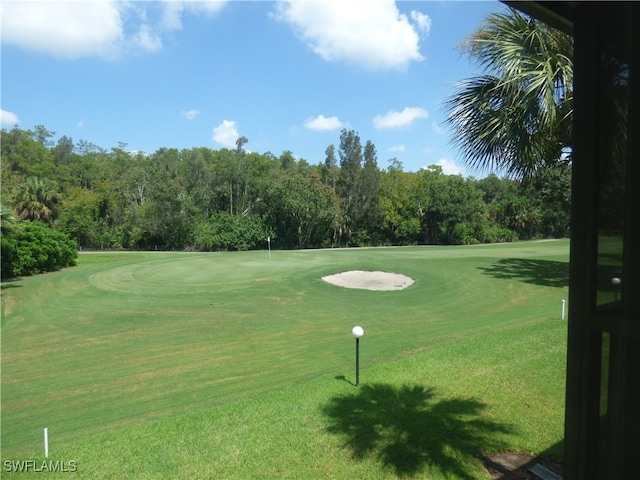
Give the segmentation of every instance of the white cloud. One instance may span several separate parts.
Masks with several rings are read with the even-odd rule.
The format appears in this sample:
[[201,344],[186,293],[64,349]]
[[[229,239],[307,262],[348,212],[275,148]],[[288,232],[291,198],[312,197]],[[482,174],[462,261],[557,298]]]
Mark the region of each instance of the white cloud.
[[123,23],[115,1],[101,0],[86,2],[63,2],[51,0],[36,2],[27,1],[19,2],[2,2],[0,13],[2,20],[2,43],[15,44],[32,50],[41,51],[60,57],[73,58],[94,55],[109,57],[113,56],[123,40]]
[[169,0],[163,0],[163,9],[160,27],[164,30],[169,31],[181,30],[183,27],[182,20],[182,16],[185,11],[193,14],[210,16],[216,14],[224,7],[227,2],[226,0],[187,0],[183,1]]
[[411,125],[415,120],[428,117],[428,112],[422,108],[412,107],[405,107],[403,111],[401,112],[390,111],[383,115],[378,115],[374,117],[373,122],[375,129],[384,129],[405,127]]
[[0,110],[0,124],[3,126],[9,126],[13,127],[14,125],[19,124],[19,120],[17,115],[12,112],[3,110]]
[[183,2],[177,1],[165,1],[163,3],[162,16],[160,24],[161,28],[166,31],[174,31],[183,29],[182,19],[182,15],[184,11],[184,7]]
[[83,119],[84,120],[80,120],[77,125],[78,128],[84,128],[86,123],[87,122]]
[[238,125],[236,121],[226,120],[226,119],[220,124],[213,128],[213,135],[212,137],[213,141],[227,148],[235,148],[236,144],[235,142],[241,136],[238,132]]
[[438,123],[434,121],[433,123],[432,121],[432,127],[435,132],[439,135],[445,134],[444,133],[444,129],[440,127]]
[[419,50],[419,36],[405,14],[400,13],[393,0],[343,0],[299,1],[287,0],[277,4],[274,17],[289,24],[300,38],[305,41],[311,50],[326,60],[350,63],[374,70],[389,69],[405,69],[410,62],[424,60]]
[[144,50],[152,52],[159,51],[162,47],[162,41],[159,35],[153,31],[149,25],[142,24],[138,33],[134,38],[134,44],[140,47]]
[[[186,9],[191,11],[195,13],[199,13],[210,16],[216,14],[224,7],[228,0],[184,0],[183,3]],[[172,0],[168,0],[169,2],[174,1]]]
[[193,120],[196,116],[200,114],[201,112],[200,110],[192,109],[191,110],[183,111],[180,112],[182,116],[188,120]]
[[445,158],[441,158],[443,159],[438,160],[437,165],[441,167],[444,174],[447,175],[461,175],[463,172],[462,168],[455,164],[455,162],[451,159]]
[[[72,1],[50,0],[28,1],[30,0],[1,2],[0,13],[2,25],[2,42],[45,53],[58,57],[71,59],[92,56],[114,59],[125,51],[140,50],[154,52],[162,49],[162,34],[182,28],[182,15],[186,12],[193,14],[210,16],[225,6],[226,0],[141,2],[113,0]],[[161,20],[153,24],[148,21],[147,10],[162,8]]]
[[393,146],[388,149],[389,152],[402,152],[406,150],[405,145],[395,145],[397,146]]
[[182,1],[174,0],[163,0],[147,5],[141,1],[136,5],[140,18],[145,22],[147,17],[147,7],[151,8],[158,5],[162,8],[161,18],[155,28],[145,23],[140,26],[139,33],[134,37],[133,42],[134,45],[145,50],[153,52],[162,48],[162,43],[161,34],[178,30],[182,30],[183,26],[182,22],[182,18],[185,13],[196,15],[212,16],[221,10],[227,2],[227,0],[186,0]]
[[321,114],[316,117],[307,119],[303,126],[309,129],[318,131],[335,130],[343,127],[346,125],[341,121],[339,120],[337,116],[327,117]]
[[410,14],[412,19],[415,23],[419,30],[426,35],[428,35],[430,31],[432,22],[429,16],[418,11],[413,10]]

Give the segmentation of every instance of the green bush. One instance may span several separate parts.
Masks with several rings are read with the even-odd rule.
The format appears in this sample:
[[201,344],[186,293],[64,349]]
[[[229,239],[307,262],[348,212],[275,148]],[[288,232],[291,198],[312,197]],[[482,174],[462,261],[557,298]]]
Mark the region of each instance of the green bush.
[[3,239],[2,246],[3,250],[2,257],[2,277],[17,276],[25,276],[57,270],[74,265],[77,257],[77,243],[67,235],[52,229],[41,222],[22,221],[20,232],[10,239]]
[[16,250],[16,242],[14,237],[9,237],[5,235],[0,238],[0,260],[1,258],[0,267],[0,276],[3,278],[10,278],[15,276],[14,269],[17,257]]
[[517,241],[518,239],[516,233],[496,223],[485,220],[479,220],[472,223],[461,223],[455,226],[453,238],[454,243],[466,245],[470,245],[484,243],[497,243]]
[[217,212],[207,221],[196,226],[194,234],[194,248],[201,251],[222,250],[245,250],[254,249],[265,245],[269,234],[261,217],[257,215],[234,216],[224,212]]

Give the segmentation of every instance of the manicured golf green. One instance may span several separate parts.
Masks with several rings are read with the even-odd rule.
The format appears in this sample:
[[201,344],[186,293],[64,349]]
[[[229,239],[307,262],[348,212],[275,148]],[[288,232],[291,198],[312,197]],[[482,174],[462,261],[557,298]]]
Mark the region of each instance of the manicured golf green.
[[[82,478],[378,478],[424,475],[428,478],[479,478],[474,453],[516,449],[540,453],[562,439],[566,323],[560,320],[562,299],[567,299],[568,241],[553,241],[465,247],[426,247],[290,251],[207,253],[87,253],[81,255],[77,268],[2,284],[2,460],[43,458],[43,427],[49,428],[52,458],[79,462],[75,475]],[[405,290],[384,292],[341,288],[325,283],[320,277],[352,269],[389,271],[411,276],[416,282]],[[355,324],[366,330],[361,342],[361,388],[354,389],[354,341],[350,333]],[[348,414],[361,406],[366,428]],[[393,441],[397,431],[405,443]]]

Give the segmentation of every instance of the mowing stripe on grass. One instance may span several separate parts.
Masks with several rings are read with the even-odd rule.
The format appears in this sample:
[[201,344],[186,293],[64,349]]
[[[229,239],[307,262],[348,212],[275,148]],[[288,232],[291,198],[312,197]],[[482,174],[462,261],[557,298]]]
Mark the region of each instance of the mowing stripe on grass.
[[[408,361],[419,353],[509,332],[519,332],[558,318],[560,302],[567,290],[563,269],[568,263],[568,241],[465,247],[429,247],[273,252],[270,260],[264,251],[208,254],[155,253],[82,254],[78,267],[2,285],[2,458],[25,457],[41,451],[43,426],[49,427],[53,447],[85,441],[95,435],[174,416],[220,407],[230,402],[262,398],[263,394],[296,385],[314,384],[318,378],[352,375],[353,351],[352,326],[361,324],[367,332],[361,343],[362,383],[370,370],[395,361]],[[381,270],[406,274],[417,281],[403,291],[375,292],[336,287],[321,281],[322,276],[352,269]]]

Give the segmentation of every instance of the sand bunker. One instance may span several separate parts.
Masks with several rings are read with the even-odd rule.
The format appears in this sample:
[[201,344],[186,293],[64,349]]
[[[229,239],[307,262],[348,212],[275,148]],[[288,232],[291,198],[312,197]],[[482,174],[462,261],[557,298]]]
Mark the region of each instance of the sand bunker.
[[401,290],[409,286],[414,283],[413,279],[407,276],[400,274],[377,271],[354,270],[323,277],[321,279],[334,285],[349,288],[374,290],[378,291]]

